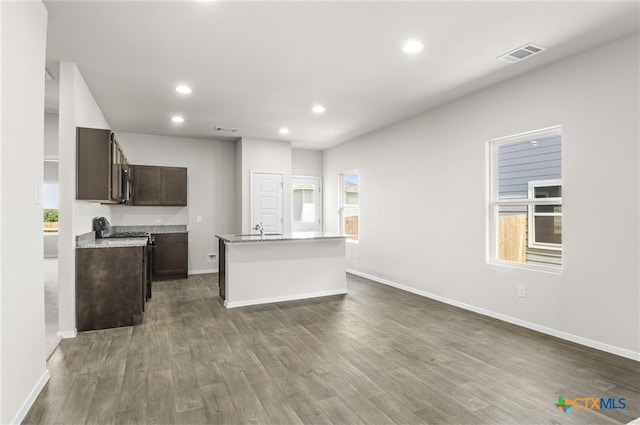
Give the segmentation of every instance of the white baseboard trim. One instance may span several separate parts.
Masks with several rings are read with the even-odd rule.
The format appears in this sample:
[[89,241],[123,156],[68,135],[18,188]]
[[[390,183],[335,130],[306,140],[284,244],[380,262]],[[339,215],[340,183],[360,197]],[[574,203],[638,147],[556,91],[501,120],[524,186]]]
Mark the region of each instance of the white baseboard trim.
[[219,270],[217,268],[215,269],[209,269],[193,270],[188,272],[189,275],[208,274],[211,273],[218,273]]
[[38,396],[50,378],[50,373],[46,368],[45,370],[32,389],[11,422],[11,424],[19,425],[24,419],[27,414]]
[[348,273],[358,276],[428,298],[503,321],[533,330],[565,340],[637,361],[640,361],[640,352],[636,352],[565,332],[499,313],[480,307],[454,300],[414,288],[372,275],[351,269],[346,269]]
[[77,329],[74,328],[73,330],[63,331],[59,331],[57,332],[57,336],[64,338],[75,338],[77,335]]
[[233,308],[260,304],[273,303],[313,298],[337,295],[346,294],[348,293],[347,288],[343,289],[324,291],[311,293],[299,294],[287,296],[276,297],[230,302],[225,299],[224,306],[228,308]]

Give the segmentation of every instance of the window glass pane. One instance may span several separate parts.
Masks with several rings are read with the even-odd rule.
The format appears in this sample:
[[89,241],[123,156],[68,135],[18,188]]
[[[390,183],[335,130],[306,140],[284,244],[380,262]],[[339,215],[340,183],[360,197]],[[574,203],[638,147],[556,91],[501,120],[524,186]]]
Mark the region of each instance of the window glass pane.
[[527,205],[498,206],[496,256],[498,260],[527,264],[548,265],[561,265],[561,250],[551,248],[558,248],[557,244],[561,244],[562,232],[562,216],[534,216],[534,222],[535,242],[539,244],[554,244],[546,246],[531,246],[530,239],[528,222]]
[[497,150],[497,167],[498,199],[528,198],[529,181],[561,179],[561,139],[559,134],[542,138],[533,137],[528,140],[498,145]]
[[344,208],[344,232],[345,234],[353,236],[352,239],[358,240],[359,234],[359,208],[348,206]]
[[343,201],[342,210],[343,230],[345,234],[354,236],[350,239],[358,240],[359,236],[359,192],[360,184],[359,173],[352,173],[350,174],[343,174],[342,179],[343,184],[342,191],[342,203]]
[[535,233],[535,243],[556,244],[562,244],[562,216],[534,216],[535,224],[534,229]]
[[534,197],[537,198],[562,197],[561,186],[556,185],[554,186],[539,186],[534,188]]
[[352,174],[347,174],[343,176],[343,181],[344,201],[346,205],[359,205],[359,175],[357,172]]
[[536,205],[535,208],[535,213],[561,213],[562,209],[561,205]]
[[293,190],[293,221],[296,223],[310,223],[315,222],[316,218],[315,215],[316,211],[315,200],[315,196],[316,190],[315,185],[309,184],[305,185],[294,185]]
[[58,183],[43,184],[43,228],[45,233],[58,233]]
[[[522,263],[526,263],[527,239],[527,206],[522,206],[518,207],[512,206],[507,207],[499,207],[497,230],[497,259],[507,261]],[[520,213],[513,210],[520,207]]]

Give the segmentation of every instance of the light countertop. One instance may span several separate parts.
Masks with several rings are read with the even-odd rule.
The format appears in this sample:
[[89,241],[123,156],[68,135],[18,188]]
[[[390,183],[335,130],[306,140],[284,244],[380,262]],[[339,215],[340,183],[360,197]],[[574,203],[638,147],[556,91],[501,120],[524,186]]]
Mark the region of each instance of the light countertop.
[[112,232],[147,232],[152,234],[175,233],[188,233],[187,226],[185,225],[128,225],[124,226],[112,226]]
[[228,243],[242,243],[265,242],[295,241],[306,240],[346,239],[349,236],[343,234],[324,232],[294,232],[292,233],[277,234],[271,233],[265,233],[263,237],[258,233],[246,234],[216,235],[214,236]]
[[142,247],[146,246],[147,242],[147,237],[137,237],[135,238],[100,238],[92,240],[87,240],[86,242],[78,243],[76,247],[80,249],[85,248],[103,248],[126,247]]

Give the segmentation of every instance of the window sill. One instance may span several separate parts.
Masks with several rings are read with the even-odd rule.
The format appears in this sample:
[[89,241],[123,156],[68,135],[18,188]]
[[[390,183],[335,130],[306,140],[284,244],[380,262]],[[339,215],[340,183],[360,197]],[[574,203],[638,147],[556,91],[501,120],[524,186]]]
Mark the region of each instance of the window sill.
[[525,270],[534,271],[558,275],[562,275],[563,269],[561,265],[546,265],[527,263],[519,263],[506,261],[494,260],[489,260],[486,264],[493,266],[506,267]]
[[347,238],[346,241],[348,243],[355,244],[359,244],[359,240],[355,239]]

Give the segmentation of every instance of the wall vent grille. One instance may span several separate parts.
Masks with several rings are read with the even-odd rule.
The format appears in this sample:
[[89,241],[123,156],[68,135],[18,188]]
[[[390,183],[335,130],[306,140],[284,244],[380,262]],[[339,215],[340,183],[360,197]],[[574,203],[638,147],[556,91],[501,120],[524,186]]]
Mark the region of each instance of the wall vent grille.
[[546,48],[536,45],[530,43],[523,46],[517,48],[497,58],[499,60],[509,63],[515,63],[540,53],[546,50]]

